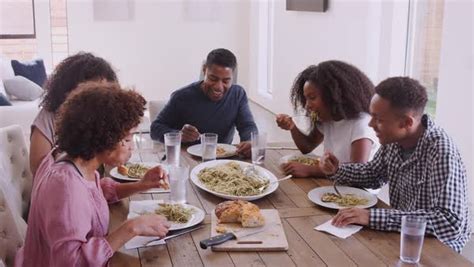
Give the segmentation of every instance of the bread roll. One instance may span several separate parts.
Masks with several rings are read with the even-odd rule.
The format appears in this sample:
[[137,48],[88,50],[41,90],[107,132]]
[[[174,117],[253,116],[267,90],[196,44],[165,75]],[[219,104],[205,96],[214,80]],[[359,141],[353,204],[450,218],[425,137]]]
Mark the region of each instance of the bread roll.
[[226,201],[221,203],[217,205],[215,209],[215,213],[220,223],[241,223],[243,227],[256,227],[261,226],[265,224],[265,220],[261,213],[257,205],[249,202],[240,200],[234,201]]
[[242,205],[239,201],[226,201],[217,205],[215,209],[215,213],[217,217],[221,223],[233,223],[240,222],[240,220]]
[[128,176],[128,168],[124,165],[119,165],[117,169],[119,174],[126,176]]
[[243,227],[257,227],[261,226],[265,224],[265,220],[261,213],[260,214],[260,209],[255,204],[251,203],[247,203],[243,205],[241,218],[241,222]]

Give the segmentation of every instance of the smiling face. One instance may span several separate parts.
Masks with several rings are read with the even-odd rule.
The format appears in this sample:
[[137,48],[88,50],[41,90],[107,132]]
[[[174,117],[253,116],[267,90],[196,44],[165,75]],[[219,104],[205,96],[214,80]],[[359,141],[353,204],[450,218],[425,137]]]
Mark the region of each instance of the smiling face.
[[373,128],[376,134],[379,139],[380,144],[384,145],[392,143],[399,142],[405,139],[409,133],[409,126],[407,122],[407,117],[396,110],[392,108],[389,101],[376,94],[372,98],[370,105],[370,113],[372,117],[368,125]]
[[320,89],[315,86],[312,82],[306,81],[304,85],[303,90],[304,96],[306,100],[305,109],[310,112],[316,112],[318,115],[320,121],[331,121],[332,117],[329,110],[323,101],[322,97],[322,93]]
[[204,79],[201,88],[206,95],[211,101],[216,102],[222,99],[232,85],[232,78],[233,72],[232,68],[220,66],[213,64],[209,66],[204,66]]

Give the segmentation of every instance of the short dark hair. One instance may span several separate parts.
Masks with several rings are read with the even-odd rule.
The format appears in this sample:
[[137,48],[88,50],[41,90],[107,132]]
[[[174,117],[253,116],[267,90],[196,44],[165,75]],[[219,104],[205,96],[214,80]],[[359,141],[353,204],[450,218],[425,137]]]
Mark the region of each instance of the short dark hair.
[[422,114],[427,103],[428,99],[427,92],[424,86],[421,85],[417,80],[407,77],[393,77],[385,80],[375,87],[376,94],[389,101],[392,107],[399,110],[403,112],[410,110],[417,112],[418,114]]
[[366,75],[354,66],[344,62],[335,60],[329,60],[316,65],[309,66],[298,75],[293,84],[290,97],[295,112],[300,108],[304,108],[306,101],[303,88],[306,81],[309,81],[321,90],[323,101],[330,110],[333,118],[338,119],[351,119],[358,118],[361,112],[368,113],[371,98],[374,93],[374,85]]
[[216,65],[230,68],[234,71],[237,65],[237,61],[235,55],[230,51],[226,49],[222,48],[218,48],[213,50],[208,54],[206,59],[205,66]]
[[114,149],[119,142],[127,135],[130,130],[138,125],[144,113],[146,102],[144,98],[138,93],[134,91],[122,89],[117,83],[103,82],[87,82],[82,84],[70,94],[59,110],[56,125],[56,143],[61,151],[63,151],[73,158],[81,158],[88,161],[98,154],[108,150]]
[[45,94],[40,105],[46,110],[54,113],[65,100],[68,94],[77,87],[80,83],[93,80],[105,79],[110,82],[114,82],[117,81],[117,76],[111,65],[105,60],[90,53],[80,52],[71,56],[70,56],[59,63],[50,77],[47,81],[45,87]]

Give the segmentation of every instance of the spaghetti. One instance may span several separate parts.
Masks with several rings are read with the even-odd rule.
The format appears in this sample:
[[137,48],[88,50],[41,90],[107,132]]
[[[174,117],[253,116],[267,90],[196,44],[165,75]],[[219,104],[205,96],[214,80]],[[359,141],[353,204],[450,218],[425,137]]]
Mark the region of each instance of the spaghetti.
[[165,216],[169,221],[180,223],[187,223],[190,219],[194,211],[192,208],[186,208],[179,204],[159,204],[159,208],[155,210],[155,213],[158,214]]
[[343,194],[342,197],[336,194],[332,193],[324,193],[321,198],[321,201],[326,202],[332,202],[337,204],[342,207],[352,207],[360,205],[365,205],[368,203],[368,199],[360,197],[354,194]]
[[242,167],[238,163],[230,162],[225,164],[203,169],[197,175],[200,181],[209,189],[216,192],[229,195],[238,196],[250,196],[257,195],[262,192],[258,189],[263,187],[266,189],[269,183],[268,179],[260,177],[255,177],[244,174]]
[[299,163],[306,165],[311,166],[317,165],[319,161],[319,159],[311,158],[303,156],[296,156],[298,157],[294,157],[289,160],[290,162],[294,162]]

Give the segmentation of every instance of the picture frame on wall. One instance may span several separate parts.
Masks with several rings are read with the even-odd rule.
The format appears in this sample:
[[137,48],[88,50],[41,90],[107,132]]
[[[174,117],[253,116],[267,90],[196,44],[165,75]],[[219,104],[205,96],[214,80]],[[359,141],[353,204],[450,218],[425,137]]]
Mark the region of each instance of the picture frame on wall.
[[286,0],[286,10],[293,11],[298,11],[317,12],[326,12],[328,8],[328,1],[330,0]]

